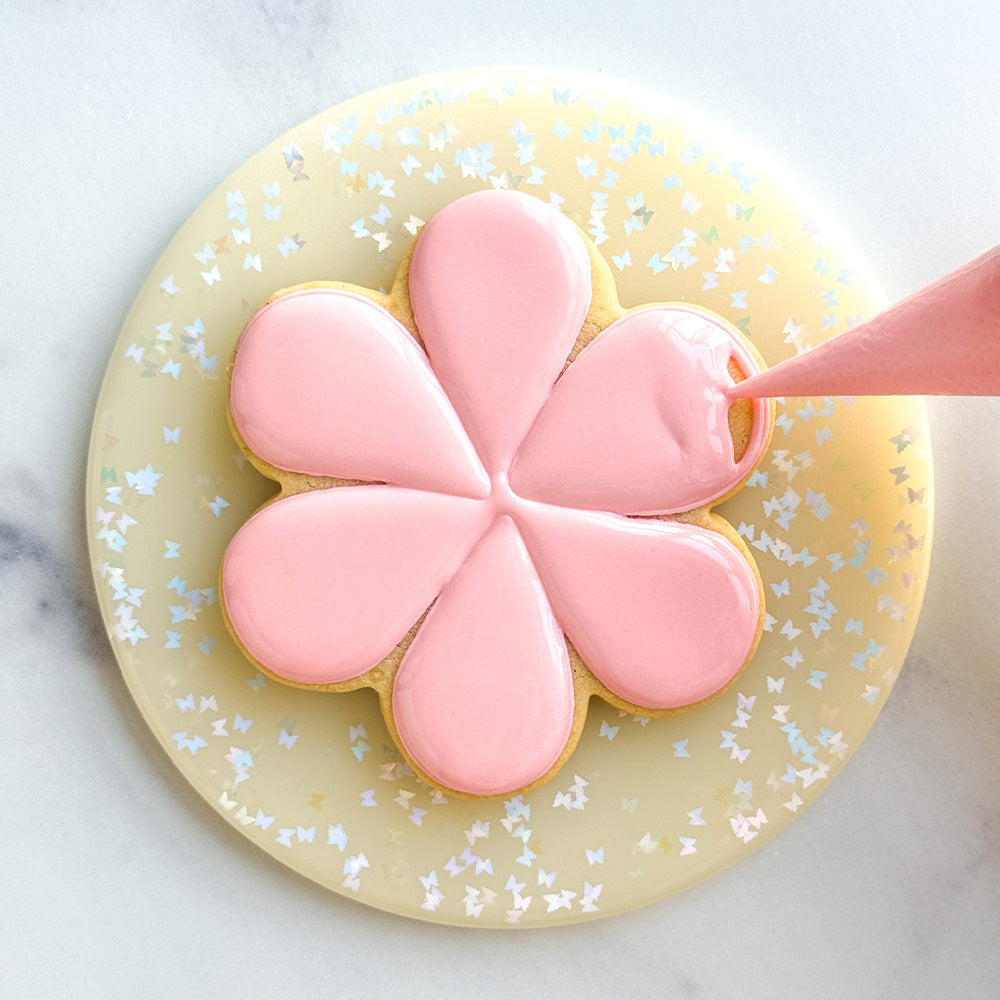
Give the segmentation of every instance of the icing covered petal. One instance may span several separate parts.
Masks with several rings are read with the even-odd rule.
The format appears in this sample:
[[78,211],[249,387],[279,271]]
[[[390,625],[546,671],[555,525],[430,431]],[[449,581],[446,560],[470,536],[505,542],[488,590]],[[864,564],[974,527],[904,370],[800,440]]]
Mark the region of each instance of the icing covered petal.
[[240,529],[225,553],[222,584],[226,612],[233,629],[247,651],[266,668],[284,679],[305,684],[329,684],[356,677],[382,660],[407,633],[458,568],[488,524],[485,505],[479,501],[383,486],[360,486],[308,492],[281,499],[261,509]]
[[752,441],[737,464],[728,422],[730,376],[726,368],[731,357],[747,375],[758,370],[757,361],[722,322],[701,311],[673,305],[649,307],[630,313],[605,329],[581,353],[558,381],[515,459],[510,474],[510,486],[518,496],[573,508],[633,514],[674,513],[703,505],[727,493],[754,467],[767,441],[769,418],[766,401],[755,401]]
[[250,450],[276,467],[293,472],[381,482],[466,496],[484,496],[489,483],[455,412],[430,369],[423,352],[403,326],[373,301],[351,292],[329,288],[307,288],[285,294],[258,311],[242,335],[232,374],[231,409],[236,426]]
[[754,646],[762,607],[757,579],[745,557],[720,533],[678,522],[642,521],[618,516],[533,505],[519,514],[519,525],[559,622],[591,671],[613,692],[625,700],[647,708],[666,709],[693,704],[717,692],[740,671]]
[[396,675],[392,694],[393,712],[399,738],[412,759],[433,780],[453,789],[480,796],[516,791],[543,776],[558,761],[571,731],[574,713],[573,681],[566,646],[517,530],[509,516],[499,518],[433,606],[406,653]]
[[585,320],[591,301],[591,263],[584,243],[573,224],[540,200],[514,191],[488,191],[471,194],[445,207],[430,220],[416,243],[409,270],[409,288],[415,319],[434,369],[491,475],[504,472],[563,366]]

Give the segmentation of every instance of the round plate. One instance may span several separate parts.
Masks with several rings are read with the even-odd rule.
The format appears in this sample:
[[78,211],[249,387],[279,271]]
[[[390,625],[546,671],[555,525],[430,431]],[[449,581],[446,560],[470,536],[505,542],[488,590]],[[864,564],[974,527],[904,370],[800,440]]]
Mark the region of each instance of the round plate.
[[431,214],[460,195],[489,186],[517,187],[557,205],[596,241],[617,275],[622,305],[683,299],[714,309],[745,332],[770,364],[836,334],[885,303],[863,260],[822,210],[778,167],[716,124],[660,96],[591,77],[529,69],[450,74],[404,83],[344,103],[287,134],[247,162],[205,201],[175,237],[138,296],[110,361],[96,413],[88,471],[87,514],[97,592],[116,656],[141,713],[186,778],[238,830],[278,860],[339,893],[411,917],[468,925],[551,925],[633,909],[719,872],[788,825],[840,769],[874,722],[902,663],[918,616],[929,555],[931,483],[924,415],[919,402],[903,399],[780,401],[772,448],[744,490],[718,510],[738,528],[756,555],[768,600],[765,634],[754,659],[735,686],[706,706],[664,721],[628,716],[595,701],[578,748],[555,780],[528,794],[494,802],[447,799],[416,780],[391,743],[372,692],[331,695],[295,689],[266,680],[242,657],[221,621],[216,588],[221,555],[233,533],[275,488],[247,464],[228,433],[223,373],[243,324],[274,290],[325,278],[387,289],[409,241]]

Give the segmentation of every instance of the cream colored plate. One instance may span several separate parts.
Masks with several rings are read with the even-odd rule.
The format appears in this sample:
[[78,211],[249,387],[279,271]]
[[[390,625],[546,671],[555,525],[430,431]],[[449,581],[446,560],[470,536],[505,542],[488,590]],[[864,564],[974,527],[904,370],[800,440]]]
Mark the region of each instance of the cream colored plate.
[[824,212],[775,165],[710,121],[663,98],[597,78],[526,69],[453,74],[403,83],[342,104],[287,134],[236,170],[183,226],[144,284],[114,349],[96,412],[88,473],[87,515],[97,590],[116,656],[140,711],[183,774],[226,820],[275,858],[339,893],[411,917],[468,925],[550,925],[628,910],[690,885],[745,856],[789,823],[826,786],[867,733],[895,681],[916,624],[929,556],[931,481],[924,413],[915,400],[780,401],[772,450],[743,492],[720,509],[744,535],[757,555],[768,599],[767,627],[758,654],[735,688],[699,711],[659,722],[625,716],[595,701],[579,749],[550,785],[511,800],[475,802],[437,798],[400,763],[370,691],[336,696],[291,689],[263,679],[239,654],[221,621],[215,590],[220,558],[231,535],[273,488],[243,461],[228,432],[221,371],[246,320],[273,290],[324,277],[387,288],[410,237],[434,211],[464,193],[491,185],[516,187],[556,203],[597,241],[618,277],[622,303],[687,299],[715,310],[745,331],[770,363],[839,332],[884,303],[866,264]]

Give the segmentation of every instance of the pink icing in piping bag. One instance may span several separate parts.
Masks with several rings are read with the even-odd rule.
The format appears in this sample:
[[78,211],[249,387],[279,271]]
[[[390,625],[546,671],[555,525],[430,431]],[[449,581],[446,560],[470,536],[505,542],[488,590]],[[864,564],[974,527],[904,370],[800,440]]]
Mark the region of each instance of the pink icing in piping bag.
[[787,396],[890,395],[1000,395],[1000,245],[842,335],[741,382],[729,389],[731,398]]

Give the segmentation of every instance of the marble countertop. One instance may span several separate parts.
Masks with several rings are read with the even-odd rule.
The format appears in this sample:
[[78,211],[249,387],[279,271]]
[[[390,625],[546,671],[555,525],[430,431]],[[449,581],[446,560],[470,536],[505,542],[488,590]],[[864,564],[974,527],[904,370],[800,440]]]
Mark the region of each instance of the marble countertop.
[[894,300],[1000,242],[1000,63],[1000,15],[985,1],[950,12],[923,0],[891,13],[874,4],[846,3],[821,16],[812,5],[628,2],[590,14],[565,1],[506,7],[509,29],[497,30],[495,12],[456,15],[445,3],[353,5],[264,1],[252,7],[185,2],[150,10],[139,5],[14,6],[0,35],[4,72],[0,200],[6,235],[0,257],[7,318],[0,333],[1,412],[12,429],[0,452],[0,566],[7,607],[0,693],[7,713],[0,731],[3,789],[0,993],[11,996],[129,997],[354,995],[388,997],[983,997],[994,995],[1000,971],[1000,799],[996,791],[1000,706],[1000,544],[990,517],[1000,513],[1000,400],[929,400],[936,478],[935,541],[924,609],[905,668],[867,741],[813,807],[764,849],[707,883],[636,913],[575,927],[508,934],[431,926],[380,913],[320,889],[271,860],[219,820],[178,773],[148,732],[122,681],[93,594],[83,524],[83,482],[90,423],[107,360],[131,300],[177,227],[221,178],[286,129],[349,96],[423,72],[477,65],[548,65],[602,72],[668,92],[737,126],[803,180],[845,225]]

